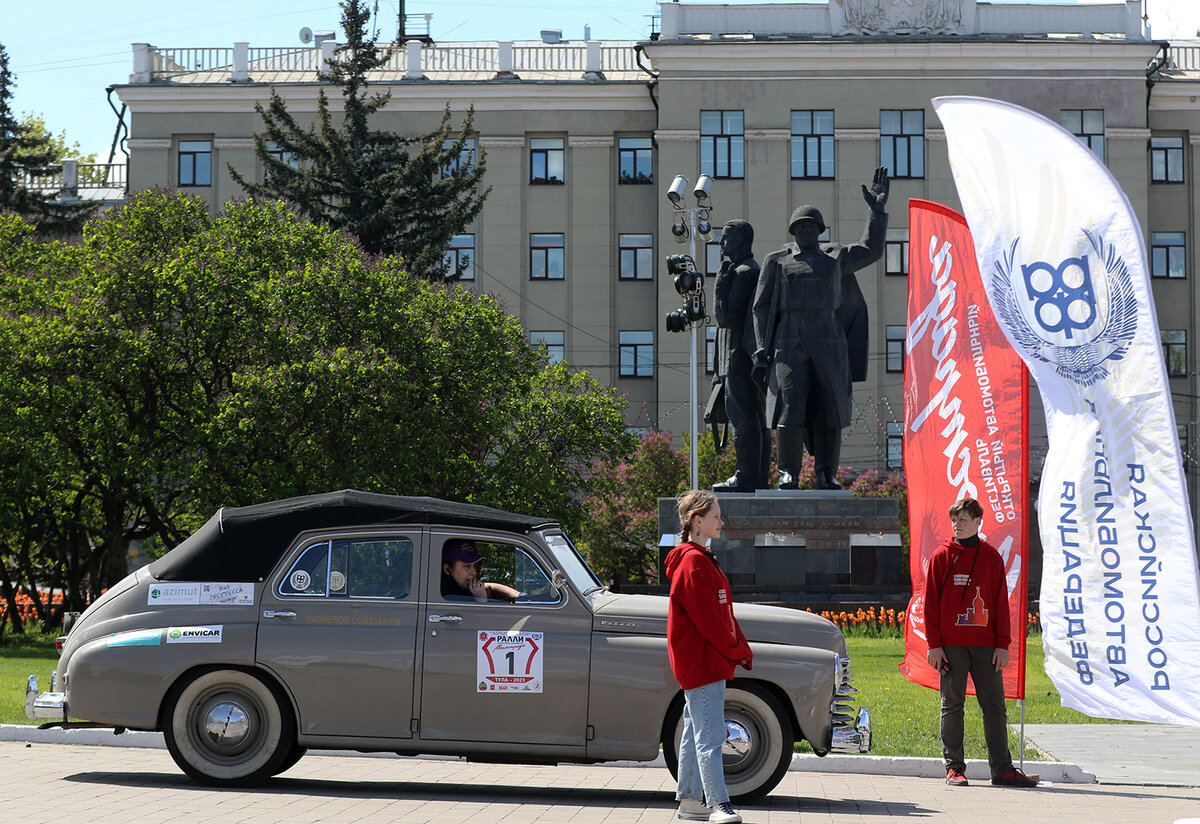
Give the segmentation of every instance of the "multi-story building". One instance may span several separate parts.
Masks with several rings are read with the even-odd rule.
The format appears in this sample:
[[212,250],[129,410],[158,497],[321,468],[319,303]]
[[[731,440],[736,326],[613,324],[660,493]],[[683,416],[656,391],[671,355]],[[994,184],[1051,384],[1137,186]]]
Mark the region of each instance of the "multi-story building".
[[[881,164],[892,176],[886,256],[859,276],[872,319],[869,380],[854,387],[854,423],[847,431],[841,459],[856,468],[900,466],[907,259],[907,200],[918,197],[958,207],[943,134],[930,102],[937,95],[970,94],[1012,101],[1062,123],[1101,157],[1126,192],[1146,233],[1164,350],[1194,501],[1198,375],[1188,345],[1196,340],[1198,197],[1200,193],[1200,43],[1154,43],[1144,32],[1142,0],[1101,4],[995,5],[975,0],[831,0],[827,3],[746,5],[662,3],[660,30],[646,42],[404,43],[372,81],[392,96],[374,126],[412,134],[430,129],[447,105],[458,114],[475,107],[475,146],[487,152],[490,195],[476,224],[447,250],[466,282],[495,293],[549,351],[629,395],[628,424],[685,433],[689,425],[689,335],[666,332],[663,316],[682,302],[665,273],[664,256],[691,248],[675,244],[666,190],[675,175],[713,177],[711,222],[742,218],[754,224],[758,259],[786,242],[788,215],[801,203],[818,205],[835,240],[857,240],[868,214],[859,188]],[[226,166],[260,177],[251,136],[262,124],[254,109],[274,87],[294,114],[313,113],[333,41],[316,48],[166,49],[134,44],[134,74],[116,90],[131,112],[129,187],[171,186],[204,197],[213,209],[241,193]],[[702,332],[697,396],[707,397],[711,326]],[[720,260],[715,238],[697,244],[697,266],[713,274]]]

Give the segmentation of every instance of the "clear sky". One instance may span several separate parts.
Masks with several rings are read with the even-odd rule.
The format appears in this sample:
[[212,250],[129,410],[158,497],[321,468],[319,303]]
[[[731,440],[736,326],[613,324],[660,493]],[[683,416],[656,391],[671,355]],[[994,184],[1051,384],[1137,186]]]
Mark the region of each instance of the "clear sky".
[[[298,46],[301,27],[340,31],[338,0],[207,0],[201,4],[165,0],[0,0],[0,43],[6,48],[17,85],[12,107],[20,114],[35,113],[53,130],[105,161],[117,121],[106,100],[106,87],[127,81],[132,68],[131,43],[144,41],[159,47],[219,47],[243,40],[255,47]],[[652,15],[658,14],[658,3],[646,0],[405,0],[407,14],[432,13],[430,32],[435,41],[482,40],[538,40],[541,28],[562,29],[564,39],[581,40],[587,24],[594,39],[647,39]],[[1146,0],[1155,39],[1195,37],[1200,26],[1200,0]],[[366,0],[377,9],[378,29],[385,40],[395,33],[399,0]],[[112,100],[119,110],[120,102],[114,92]],[[751,0],[723,0],[734,4]]]

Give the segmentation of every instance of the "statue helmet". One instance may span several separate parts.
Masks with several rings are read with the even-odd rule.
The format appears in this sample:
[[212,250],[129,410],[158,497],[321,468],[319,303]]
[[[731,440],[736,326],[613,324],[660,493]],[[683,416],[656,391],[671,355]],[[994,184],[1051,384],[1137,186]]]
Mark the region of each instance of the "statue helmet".
[[792,213],[788,229],[789,233],[794,233],[796,223],[804,221],[814,221],[818,226],[820,232],[824,232],[826,228],[823,218],[819,210],[810,205],[802,205]]

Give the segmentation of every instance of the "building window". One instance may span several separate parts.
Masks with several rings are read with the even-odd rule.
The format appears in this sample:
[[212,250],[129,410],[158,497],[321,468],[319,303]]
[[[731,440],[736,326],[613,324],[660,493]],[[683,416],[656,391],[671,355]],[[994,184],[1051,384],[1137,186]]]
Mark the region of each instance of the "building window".
[[619,376],[624,377],[653,377],[653,331],[619,331]]
[[530,234],[530,279],[563,279],[565,270],[565,253],[564,234]]
[[464,280],[469,281],[475,279],[474,261],[475,253],[473,234],[453,235],[444,258],[446,272],[445,276],[447,280]]
[[212,140],[181,140],[178,144],[178,186],[212,186]]
[[886,347],[886,371],[890,373],[902,373],[904,368],[906,329],[905,325],[889,325],[885,327]]
[[653,252],[653,234],[619,234],[619,279],[624,280],[653,280],[654,263]]
[[834,112],[830,110],[791,111],[791,178],[796,179],[831,179],[835,177],[834,144]]
[[716,363],[716,340],[717,328],[711,325],[705,326],[705,370],[706,374],[714,374]]
[[880,164],[889,170],[889,175],[894,178],[923,178],[925,165],[924,142],[924,109],[912,110],[881,110],[880,115]]
[[1152,137],[1150,143],[1151,169],[1151,182],[1172,183],[1183,182],[1184,177],[1183,170],[1184,157],[1183,148],[1183,137]]
[[[447,159],[441,170],[441,177],[451,177],[462,171],[469,170],[474,162],[476,146],[476,140],[472,136],[464,139],[461,150],[458,154]],[[457,139],[450,138],[443,141],[443,150],[448,151],[454,148]]]
[[899,470],[903,468],[903,430],[901,422],[888,421],[885,425],[886,449],[886,465],[889,470]]
[[619,184],[653,184],[653,146],[651,138],[620,138],[618,142],[619,158]]
[[[909,243],[907,239],[890,239],[885,241],[885,274],[891,276],[907,276],[909,271]],[[907,230],[897,230],[900,234],[907,235]],[[892,230],[888,230],[890,235]]]
[[1187,377],[1187,367],[1186,330],[1161,330],[1161,338],[1166,364],[1168,376],[1173,377]]
[[1089,147],[1101,162],[1105,161],[1104,148],[1104,111],[1099,109],[1065,109],[1061,111],[1062,125],[1083,143]]
[[719,272],[722,263],[721,240],[723,230],[719,228],[714,228],[712,232],[712,239],[706,242],[704,249],[703,273],[707,276],[715,277]]
[[1185,259],[1185,232],[1151,232],[1151,276],[1158,278],[1186,278]]
[[565,182],[564,159],[564,140],[560,138],[533,138],[530,142],[531,149],[530,160],[530,184],[561,184]]
[[[265,146],[266,154],[277,162],[293,169],[297,169],[299,165],[298,156],[293,152],[286,151],[280,147],[273,141],[266,141]],[[270,178],[270,173],[268,169],[264,169],[264,182],[269,182]]]
[[700,172],[715,178],[726,178],[739,179],[744,178],[744,112],[738,111],[700,111]]
[[530,331],[529,336],[530,344],[535,347],[544,347],[549,363],[554,364],[562,362],[565,358],[565,333],[561,331]]

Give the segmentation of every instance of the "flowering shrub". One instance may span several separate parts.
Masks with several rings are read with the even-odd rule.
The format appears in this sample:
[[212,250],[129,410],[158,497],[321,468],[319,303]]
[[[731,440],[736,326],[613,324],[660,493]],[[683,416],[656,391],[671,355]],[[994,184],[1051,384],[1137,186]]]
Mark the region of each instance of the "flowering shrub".
[[839,627],[845,634],[869,637],[902,637],[906,614],[905,610],[897,610],[889,608],[871,606],[865,610],[861,608],[854,612],[841,611],[837,612],[823,611],[819,614]]
[[[18,591],[15,596],[15,608],[22,622],[37,622],[38,617],[33,599],[24,591]],[[63,602],[63,595],[61,591],[55,594],[41,592],[40,598],[45,608],[61,606]],[[5,619],[5,624],[9,623],[8,618],[8,613],[0,609],[0,613]]]
[[[821,611],[819,615],[835,624],[847,635],[865,637],[903,637],[906,615],[905,609],[898,610],[872,605],[865,609],[860,608],[853,612],[841,611]],[[1027,614],[1026,630],[1027,635],[1040,633],[1040,615],[1034,611]],[[813,612],[812,608],[805,611]]]

